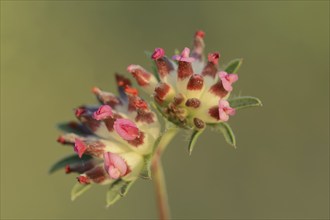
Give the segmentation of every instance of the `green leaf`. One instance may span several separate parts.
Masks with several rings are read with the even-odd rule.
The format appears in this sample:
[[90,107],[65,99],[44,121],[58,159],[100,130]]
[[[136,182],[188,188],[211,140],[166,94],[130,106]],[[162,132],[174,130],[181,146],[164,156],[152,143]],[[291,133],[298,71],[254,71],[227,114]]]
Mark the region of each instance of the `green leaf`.
[[145,156],[144,157],[144,164],[142,169],[140,173],[140,177],[144,179],[148,179],[150,180],[152,179],[151,172],[151,168],[152,158],[163,136],[164,135],[160,135],[156,140],[154,143],[152,153]]
[[79,158],[79,156],[75,154],[64,158],[55,163],[50,169],[49,172],[49,174],[51,174],[58,170],[59,170],[65,167],[66,165],[76,163],[83,163],[91,159],[92,157],[88,155],[83,155],[82,158]]
[[231,61],[230,61],[228,65],[225,68],[225,72],[230,73],[237,73],[237,72],[241,65],[243,61],[243,59],[235,59]]
[[243,97],[238,97],[228,100],[229,103],[231,107],[237,109],[241,109],[245,108],[252,107],[262,106],[262,102],[257,98],[255,97],[245,96],[241,96]]
[[235,136],[231,128],[228,123],[223,122],[221,123],[220,123],[213,125],[213,128],[217,131],[222,133],[227,143],[236,148],[236,141]]
[[148,180],[152,179],[151,174],[151,164],[152,154],[148,155],[147,154],[144,158],[144,164],[142,169],[140,173],[140,177],[144,179],[150,179]]
[[71,200],[74,201],[74,200],[85,192],[89,189],[91,188],[92,184],[84,184],[76,183],[72,189],[71,194]]
[[108,207],[112,205],[124,196],[125,196],[128,191],[134,182],[135,181],[127,181],[120,179],[117,180],[111,184],[107,192],[106,198],[107,206]]
[[[160,81],[160,77],[159,76],[157,67],[154,61],[152,59],[151,66],[152,72],[153,74],[156,78],[158,82]],[[145,55],[146,55],[148,59],[150,59],[153,53],[149,51],[145,51]]]
[[193,149],[197,141],[199,136],[201,135],[204,130],[204,129],[200,130],[194,130],[192,134],[191,139],[190,138],[188,149],[189,155],[191,155]]

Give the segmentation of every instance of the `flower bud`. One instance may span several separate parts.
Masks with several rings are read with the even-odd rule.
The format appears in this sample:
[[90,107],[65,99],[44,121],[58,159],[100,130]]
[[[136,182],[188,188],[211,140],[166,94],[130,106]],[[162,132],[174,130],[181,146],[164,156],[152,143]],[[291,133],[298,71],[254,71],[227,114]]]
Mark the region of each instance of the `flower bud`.
[[103,120],[105,119],[113,116],[112,108],[108,105],[103,105],[101,106],[100,106],[98,110],[93,113],[93,118],[96,120]]

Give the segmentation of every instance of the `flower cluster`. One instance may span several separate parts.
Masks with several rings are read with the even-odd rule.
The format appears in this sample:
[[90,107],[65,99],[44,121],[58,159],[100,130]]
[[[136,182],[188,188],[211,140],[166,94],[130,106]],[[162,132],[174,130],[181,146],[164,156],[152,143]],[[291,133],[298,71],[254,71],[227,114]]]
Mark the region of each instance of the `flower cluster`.
[[[113,183],[119,179],[128,182],[133,181],[139,176],[144,164],[144,157],[151,154],[153,150],[154,144],[159,135],[160,127],[158,120],[155,113],[151,111],[149,106],[146,101],[139,97],[136,89],[131,86],[130,80],[120,75],[116,76],[120,97],[117,97],[113,94],[102,90],[96,87],[91,89],[101,104],[94,106],[81,106],[75,109],[75,115],[79,122],[71,122],[63,124],[59,127],[68,132],[58,137],[58,142],[72,147],[77,154],[63,160],[61,165],[65,167],[66,173],[79,173],[77,179],[80,184],[87,185],[92,183],[105,184]],[[58,167],[53,167],[53,169],[58,169]]]
[[[204,39],[205,35],[203,31],[197,31],[194,36],[192,51],[186,47],[181,53],[177,53],[170,59],[166,56],[163,48],[157,48],[150,54],[155,71],[151,73],[139,65],[130,65],[126,68],[136,80],[138,85],[154,99],[149,104],[139,96],[137,89],[133,87],[129,79],[121,75],[116,74],[119,96],[102,90],[96,87],[91,89],[101,104],[95,106],[85,105],[74,109],[78,121],[61,124],[59,128],[67,132],[58,138],[58,142],[71,146],[75,154],[60,161],[51,168],[51,172],[64,168],[66,173],[78,173],[77,182],[72,191],[72,200],[80,195],[92,184],[110,184],[107,194],[107,204],[111,205],[124,195],[133,182],[139,177],[145,177],[150,178],[150,165],[153,158],[158,158],[161,151],[168,143],[180,128],[192,131],[188,149],[191,153],[198,137],[205,129],[207,125],[222,133],[229,144],[236,146],[235,137],[230,126],[226,123],[229,119],[239,109],[255,106],[261,106],[260,100],[253,97],[230,97],[234,84],[238,79],[237,71],[242,63],[242,59],[235,59],[223,68],[219,68],[220,52],[209,53],[206,60],[204,53]],[[150,105],[165,118],[165,130],[161,131],[161,125],[158,121],[156,114],[151,110]]]
[[[191,53],[188,47],[183,49],[182,53],[173,56],[172,60],[165,56],[164,48],[156,48],[151,56],[154,61],[157,71],[156,76],[149,72],[139,65],[129,65],[127,69],[133,76],[136,80],[138,84],[144,91],[153,96],[154,101],[158,104],[158,108],[167,119],[179,126],[192,129],[203,129],[206,124],[224,122],[228,121],[229,117],[235,114],[235,109],[231,107],[227,100],[233,88],[233,84],[238,80],[238,75],[233,72],[229,72],[225,70],[220,70],[218,66],[220,56],[219,52],[208,53],[206,62],[203,54],[204,48],[204,32],[197,31],[194,38],[194,45]],[[157,78],[161,79],[158,82]]]

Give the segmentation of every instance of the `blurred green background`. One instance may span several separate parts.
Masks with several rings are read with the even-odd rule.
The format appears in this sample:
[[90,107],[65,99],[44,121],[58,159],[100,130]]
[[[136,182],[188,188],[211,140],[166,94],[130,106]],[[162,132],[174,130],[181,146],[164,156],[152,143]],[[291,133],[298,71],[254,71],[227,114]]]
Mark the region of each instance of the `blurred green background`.
[[77,218],[144,219],[157,217],[152,181],[139,180],[125,198],[109,209],[105,208],[105,187],[95,187],[75,202],[71,202],[69,193],[75,181],[75,175],[67,175],[60,172],[50,176],[46,173],[53,162],[73,151],[55,142],[60,132],[55,128],[56,123],[73,119],[73,108],[81,104],[96,102],[90,90],[94,85],[111,91],[115,90],[114,71],[128,74],[125,70],[128,64],[135,63],[148,67],[149,62],[143,52],[161,46],[170,54],[173,49],[191,45],[193,32],[202,28],[206,33],[206,51],[220,51],[222,64],[239,57],[244,58],[244,64],[239,72],[240,80],[235,86],[237,94],[257,96],[262,99],[265,107],[240,111],[230,122],[236,134],[238,142],[237,151],[228,146],[220,135],[209,131],[203,134],[190,158],[187,153],[185,134],[181,133],[169,147],[164,157],[164,163],[173,218],[186,219],[198,218],[211,219],[259,219],[278,218],[317,219],[329,217],[329,9],[329,1],[234,1],[178,1],[160,2],[138,1],[1,1],[1,218],[60,219]]

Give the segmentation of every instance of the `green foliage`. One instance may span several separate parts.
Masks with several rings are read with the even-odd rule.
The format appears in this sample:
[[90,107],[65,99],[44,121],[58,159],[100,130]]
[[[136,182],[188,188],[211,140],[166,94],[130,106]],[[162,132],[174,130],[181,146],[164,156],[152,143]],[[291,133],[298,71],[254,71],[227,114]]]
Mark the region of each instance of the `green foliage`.
[[192,134],[189,142],[188,149],[189,155],[191,155],[193,149],[200,135],[203,133],[204,129],[200,130],[194,130]]
[[236,148],[236,141],[235,136],[231,128],[228,123],[223,122],[222,123],[214,124],[213,123],[212,128],[214,128],[214,130],[219,132],[222,133],[227,143]]
[[67,165],[78,163],[84,163],[92,158],[91,156],[87,155],[83,155],[82,158],[79,158],[79,156],[75,154],[76,155],[73,155],[66,157],[62,159],[57,162],[50,168],[49,173],[50,174],[54,173],[54,172],[63,168]]
[[91,188],[92,184],[86,184],[76,183],[72,189],[71,194],[71,200],[73,201],[78,197],[88,190],[89,189]]
[[149,179],[149,181],[152,177],[151,176],[151,166],[152,154],[151,154],[144,156],[144,162],[143,167],[140,173],[140,177],[144,179]]
[[238,70],[242,64],[243,60],[244,59],[235,59],[231,61],[230,61],[228,65],[225,67],[225,71],[228,73],[237,73]]
[[134,182],[135,181],[127,181],[120,179],[117,180],[111,184],[107,192],[106,198],[107,206],[108,207],[114,204],[115,203],[124,196],[125,196],[128,191]]
[[228,100],[229,103],[231,107],[237,109],[241,109],[245,108],[252,107],[262,106],[262,102],[257,98],[255,97],[245,96],[241,96],[243,97],[238,97]]

